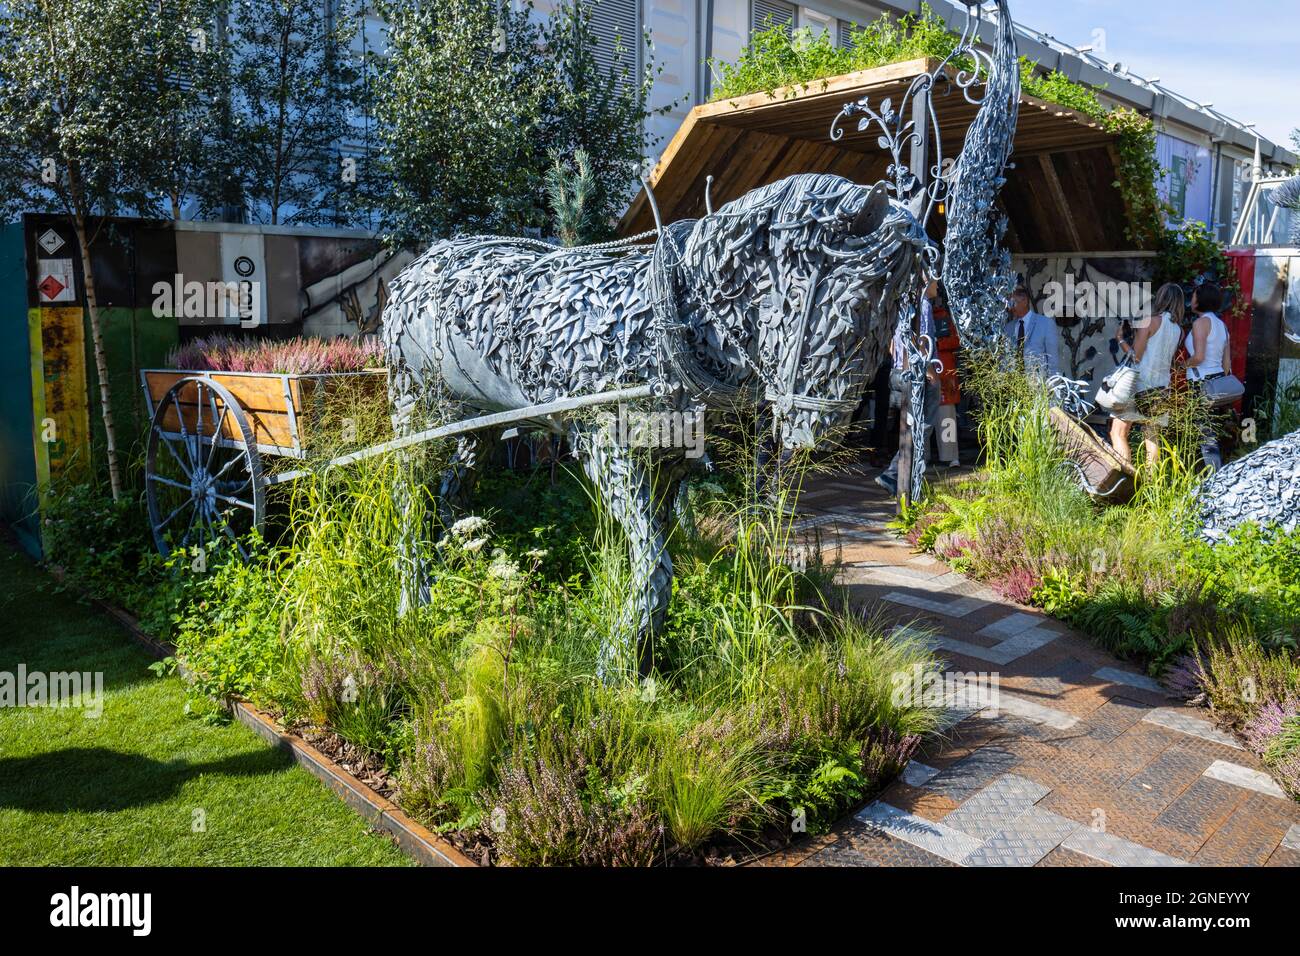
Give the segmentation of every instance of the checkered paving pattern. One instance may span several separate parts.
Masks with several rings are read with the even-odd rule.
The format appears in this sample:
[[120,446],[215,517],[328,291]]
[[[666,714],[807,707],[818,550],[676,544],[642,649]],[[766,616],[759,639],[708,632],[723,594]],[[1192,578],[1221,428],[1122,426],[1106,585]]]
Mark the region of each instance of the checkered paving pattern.
[[921,632],[952,671],[996,674],[996,691],[964,696],[941,736],[928,740],[898,779],[863,810],[828,834],[764,859],[764,866],[1049,866],[1300,865],[1300,806],[1286,797],[1252,754],[1199,711],[1169,699],[1159,684],[1060,623],[952,572],[943,562],[915,554],[883,527],[893,506],[870,481],[817,483],[806,498],[803,531],[838,541],[850,598],[892,618],[897,631]]

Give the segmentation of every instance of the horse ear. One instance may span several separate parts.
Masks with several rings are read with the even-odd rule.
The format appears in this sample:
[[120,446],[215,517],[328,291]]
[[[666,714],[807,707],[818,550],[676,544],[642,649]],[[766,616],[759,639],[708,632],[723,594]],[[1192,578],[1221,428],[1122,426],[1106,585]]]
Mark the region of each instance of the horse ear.
[[889,199],[886,184],[882,182],[876,184],[869,193],[863,205],[855,217],[850,227],[850,233],[857,236],[866,236],[875,232],[884,222],[890,211]]

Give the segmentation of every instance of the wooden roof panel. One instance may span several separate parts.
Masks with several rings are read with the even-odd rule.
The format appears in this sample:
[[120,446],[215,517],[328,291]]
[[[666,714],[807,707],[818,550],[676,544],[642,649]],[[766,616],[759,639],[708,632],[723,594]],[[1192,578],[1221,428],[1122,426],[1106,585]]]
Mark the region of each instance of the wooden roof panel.
[[[835,77],[801,86],[701,105],[690,111],[649,178],[666,222],[703,215],[706,177],[713,174],[712,197],[715,208],[759,186],[796,173],[831,172],[866,184],[884,178],[892,157],[878,145],[878,130],[857,131],[857,116],[840,124],[845,134],[837,141],[830,140],[830,125],[846,102],[867,97],[874,106],[889,97],[897,108],[914,78],[936,67],[937,61],[921,59]],[[1011,222],[1009,241],[1020,252],[1111,251],[1126,248],[1124,207],[1114,187],[1114,137],[1090,117],[1029,97],[1022,97],[1013,155],[1003,202]],[[956,157],[978,109],[952,84],[941,84],[933,98],[943,156]],[[653,227],[653,220],[643,189],[634,200],[619,226],[625,236]]]

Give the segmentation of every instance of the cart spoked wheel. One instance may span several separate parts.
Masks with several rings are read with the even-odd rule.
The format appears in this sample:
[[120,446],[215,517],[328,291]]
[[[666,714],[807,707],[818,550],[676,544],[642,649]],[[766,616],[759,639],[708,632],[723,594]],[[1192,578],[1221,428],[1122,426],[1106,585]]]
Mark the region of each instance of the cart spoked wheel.
[[261,460],[248,419],[240,405],[225,387],[207,378],[196,376],[178,380],[155,407],[147,448],[146,494],[149,517],[155,542],[164,557],[174,548],[208,547],[224,539],[236,546],[246,559],[245,536],[252,528],[264,528],[265,489]]

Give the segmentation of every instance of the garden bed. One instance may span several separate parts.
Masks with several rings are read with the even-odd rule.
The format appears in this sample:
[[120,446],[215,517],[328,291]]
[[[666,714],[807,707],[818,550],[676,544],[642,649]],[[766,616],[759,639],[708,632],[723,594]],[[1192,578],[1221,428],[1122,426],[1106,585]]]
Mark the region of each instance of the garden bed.
[[[69,561],[73,579],[138,602],[191,674],[190,711],[198,715],[220,711],[213,701],[246,700],[318,753],[326,754],[472,861],[521,865],[732,865],[788,846],[804,832],[820,833],[888,785],[941,717],[938,711],[893,700],[893,673],[938,666],[923,643],[888,638],[875,622],[845,609],[831,580],[836,569],[815,559],[791,568],[790,500],[761,508],[716,484],[695,489],[705,534],[674,538],[677,584],[653,680],[627,673],[602,681],[596,675],[597,647],[622,605],[624,548],[604,520],[594,514],[583,482],[562,473],[494,474],[480,491],[486,517],[466,518],[428,546],[438,569],[427,606],[399,615],[398,461],[386,457],[358,469],[310,475],[294,489],[281,544],[254,546],[248,562],[217,554],[198,575],[184,551],[163,562],[141,545],[130,507],[94,504],[85,492],[52,507],[49,530],[55,556]],[[115,538],[112,549],[84,548],[86,526]]]
[[997,374],[986,374],[975,386],[984,390],[981,434],[988,455],[984,470],[974,477],[936,489],[901,518],[900,529],[917,548],[937,555],[958,571],[984,581],[1011,601],[1036,606],[1090,635],[1111,652],[1142,665],[1181,698],[1205,703],[1218,721],[1258,755],[1288,793],[1300,800],[1300,532],[1245,525],[1225,541],[1212,546],[1198,535],[1196,509],[1200,473],[1195,466],[1200,412],[1175,406],[1158,461],[1137,464],[1142,479],[1131,503],[1104,508],[1081,490],[1050,425],[1047,399]]

